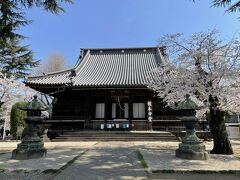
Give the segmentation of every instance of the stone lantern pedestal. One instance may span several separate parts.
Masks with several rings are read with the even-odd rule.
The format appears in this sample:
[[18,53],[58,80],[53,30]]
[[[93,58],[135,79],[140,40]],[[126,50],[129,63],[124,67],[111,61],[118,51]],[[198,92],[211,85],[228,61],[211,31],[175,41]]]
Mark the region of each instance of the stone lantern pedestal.
[[51,125],[49,124],[44,124],[44,125],[43,129],[44,127],[41,138],[43,142],[50,142],[50,140],[47,135],[49,129]]
[[195,103],[191,100],[189,95],[186,95],[186,99],[178,104],[178,105],[176,109],[181,111],[182,116],[178,118],[183,122],[186,127],[186,133],[185,137],[182,138],[182,143],[179,144],[179,148],[176,151],[176,157],[178,157],[191,160],[205,160],[209,159],[209,157],[208,153],[205,148],[205,146],[201,140],[197,137],[195,130],[195,125],[198,121],[196,117],[195,118],[196,113],[196,109],[200,109],[199,108],[196,103]]
[[37,126],[38,124],[41,120],[41,111],[44,110],[44,109],[41,103],[37,100],[37,96],[34,96],[34,100],[28,104],[28,106],[20,109],[27,111],[27,117],[25,120],[28,126],[27,127],[27,132],[21,143],[17,145],[17,149],[14,149],[12,153],[12,158],[14,159],[23,160],[36,158],[40,158],[46,155],[47,151],[44,147],[44,144],[40,138],[37,134]]
[[186,127],[186,133],[185,137],[182,138],[182,143],[179,144],[179,148],[176,151],[176,157],[179,157],[184,159],[195,160],[205,160],[209,159],[209,156],[206,150],[205,146],[202,141],[198,138],[195,132],[195,125],[197,122],[197,118],[196,118],[193,116],[184,116],[180,118],[185,125]]

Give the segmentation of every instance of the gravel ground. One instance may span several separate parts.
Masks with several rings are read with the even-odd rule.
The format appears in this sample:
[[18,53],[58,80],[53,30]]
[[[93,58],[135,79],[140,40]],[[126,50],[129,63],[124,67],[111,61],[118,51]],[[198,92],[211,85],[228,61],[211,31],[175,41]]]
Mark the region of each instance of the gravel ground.
[[[55,178],[56,179],[106,179],[177,179],[181,180],[194,179],[198,180],[203,179],[224,179],[238,179],[239,174],[235,175],[231,174],[209,174],[205,175],[201,174],[184,174],[170,173],[146,174],[143,167],[140,164],[136,152],[138,149],[144,156],[144,158],[150,168],[158,170],[162,167],[166,169],[170,167],[174,170],[178,169],[183,170],[189,170],[189,167],[197,168],[198,170],[202,168],[208,170],[213,167],[215,168],[232,170],[236,169],[240,169],[240,158],[235,157],[240,155],[240,140],[232,140],[231,142],[235,152],[237,152],[235,156],[223,156],[215,155],[211,160],[198,162],[197,160],[193,162],[179,159],[175,157],[174,152],[180,142],[149,142],[145,141],[141,142],[72,142],[46,142],[44,146],[48,149],[48,153],[47,157],[40,159],[19,161],[11,159],[11,151],[16,148],[18,142],[0,142],[0,180],[12,180],[37,179],[42,180]],[[212,148],[212,142],[204,142],[208,151]],[[87,152],[84,154],[80,154],[83,152]]]

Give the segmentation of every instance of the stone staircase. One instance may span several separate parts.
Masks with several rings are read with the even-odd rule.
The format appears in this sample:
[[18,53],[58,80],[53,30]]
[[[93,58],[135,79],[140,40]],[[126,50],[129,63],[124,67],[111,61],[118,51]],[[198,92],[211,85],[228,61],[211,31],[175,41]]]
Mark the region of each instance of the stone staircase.
[[70,141],[76,142],[79,141],[178,141],[178,139],[172,134],[168,132],[154,131],[67,131],[60,134],[52,140],[53,142]]

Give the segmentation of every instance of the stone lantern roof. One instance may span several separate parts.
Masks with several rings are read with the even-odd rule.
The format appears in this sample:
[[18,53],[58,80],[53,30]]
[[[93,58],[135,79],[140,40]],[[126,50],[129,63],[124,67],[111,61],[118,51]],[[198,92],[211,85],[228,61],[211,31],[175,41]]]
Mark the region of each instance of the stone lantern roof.
[[197,110],[201,109],[201,107],[195,103],[195,102],[190,99],[190,95],[188,94],[186,94],[185,100],[182,101],[178,103],[177,107],[174,109],[179,110]]
[[21,108],[22,110],[27,111],[43,111],[47,110],[47,107],[43,106],[45,105],[37,99],[37,95],[34,95],[34,99],[30,102],[24,107]]

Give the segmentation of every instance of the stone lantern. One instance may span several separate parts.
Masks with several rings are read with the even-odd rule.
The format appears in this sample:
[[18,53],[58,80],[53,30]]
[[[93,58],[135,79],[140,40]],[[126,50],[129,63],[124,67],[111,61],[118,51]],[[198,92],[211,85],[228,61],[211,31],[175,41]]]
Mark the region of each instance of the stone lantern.
[[185,137],[182,138],[182,143],[179,144],[179,148],[176,151],[176,157],[178,157],[191,160],[206,160],[210,157],[209,156],[202,141],[197,137],[195,130],[195,125],[198,121],[199,120],[195,117],[196,113],[196,110],[201,108],[196,104],[196,103],[191,100],[189,95],[187,93],[185,100],[179,103],[177,106],[176,111],[177,109],[181,113],[181,117],[177,117],[183,122],[186,127],[186,133]]
[[40,122],[42,119],[41,115],[41,111],[45,111],[47,108],[43,106],[43,104],[37,100],[37,95],[35,95],[33,100],[26,106],[21,108],[21,110],[27,111],[27,116],[25,120],[28,126],[26,134],[21,143],[17,145],[17,149],[14,149],[12,153],[12,158],[14,159],[23,160],[27,159],[40,158],[46,155],[47,151],[44,147],[44,143],[42,142],[40,138],[37,134],[38,127],[37,126]]

